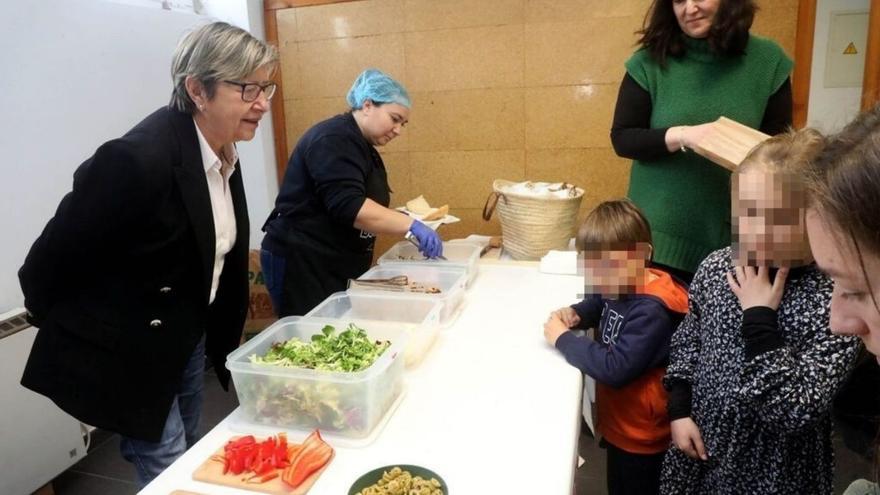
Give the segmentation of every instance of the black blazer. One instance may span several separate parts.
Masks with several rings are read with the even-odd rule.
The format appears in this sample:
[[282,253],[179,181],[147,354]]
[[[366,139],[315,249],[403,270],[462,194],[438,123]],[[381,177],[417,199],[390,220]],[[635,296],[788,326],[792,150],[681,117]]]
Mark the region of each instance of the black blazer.
[[194,122],[190,115],[163,107],[149,116],[121,138],[105,143],[75,171],[72,191],[63,198],[56,213],[32,247],[19,274],[26,306],[39,330],[21,381],[25,387],[51,398],[58,406],[85,423],[147,441],[159,441],[184,366],[202,335],[206,334],[206,350],[225,389],[229,378],[224,357],[238,346],[248,303],[247,277],[249,226],[240,165],[229,179],[238,233],[234,247],[228,252],[213,305],[209,303],[215,248],[215,236],[209,192]]

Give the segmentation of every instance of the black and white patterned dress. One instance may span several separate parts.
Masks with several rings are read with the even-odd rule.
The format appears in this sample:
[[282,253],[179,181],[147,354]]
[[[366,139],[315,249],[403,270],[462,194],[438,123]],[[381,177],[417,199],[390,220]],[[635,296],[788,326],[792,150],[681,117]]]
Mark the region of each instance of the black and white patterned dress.
[[851,368],[860,344],[856,338],[831,335],[829,328],[829,308],[833,283],[813,266],[791,271],[777,315],[778,328],[782,338],[777,347],[747,360],[742,329],[743,312],[725,277],[731,267],[730,247],[712,253],[701,263],[690,289],[689,312],[674,334],[666,383],[682,380],[692,385],[691,416],[699,427],[710,460],[704,461],[691,459],[673,445],[667,453],[663,466],[660,492],[672,495],[692,494],[783,495],[831,494],[833,477],[830,409],[832,399]]

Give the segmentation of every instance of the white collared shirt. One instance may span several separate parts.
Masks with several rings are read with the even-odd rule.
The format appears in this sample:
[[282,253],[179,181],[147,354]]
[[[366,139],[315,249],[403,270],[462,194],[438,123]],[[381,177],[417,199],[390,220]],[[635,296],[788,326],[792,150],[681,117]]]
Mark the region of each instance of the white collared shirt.
[[234,209],[229,184],[229,178],[235,170],[235,164],[238,159],[235,147],[231,144],[226,145],[222,151],[223,159],[219,157],[211,148],[194,119],[197,133],[210,196],[213,217],[215,236],[215,253],[209,304],[214,301],[218,287],[219,279],[223,269],[225,256],[232,248],[235,242],[237,233]]

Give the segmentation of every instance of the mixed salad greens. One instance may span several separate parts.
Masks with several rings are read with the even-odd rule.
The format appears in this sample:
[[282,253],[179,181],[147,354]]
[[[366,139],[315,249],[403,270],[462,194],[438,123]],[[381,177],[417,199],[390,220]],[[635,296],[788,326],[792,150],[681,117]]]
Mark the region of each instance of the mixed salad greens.
[[347,329],[335,336],[336,329],[330,325],[324,326],[320,334],[313,335],[310,342],[304,342],[297,338],[273,344],[264,356],[251,355],[250,359],[252,363],[290,367],[296,367],[328,371],[356,372],[361,371],[371,366],[391,344],[389,341],[371,341],[365,330],[351,323]]
[[[381,373],[368,383],[360,380],[350,382],[346,380],[295,379],[271,374],[248,374],[239,375],[236,385],[244,413],[249,420],[260,424],[301,429],[319,428],[331,432],[341,432],[347,435],[361,436],[367,434],[381,415],[402,391],[401,375],[397,373]],[[298,367],[331,372],[358,372],[369,368],[392,344],[387,341],[372,341],[365,331],[352,323],[343,331],[338,333],[335,327],[328,325],[306,342],[296,338],[274,343],[262,356],[255,354],[248,357],[252,363],[267,366]]]

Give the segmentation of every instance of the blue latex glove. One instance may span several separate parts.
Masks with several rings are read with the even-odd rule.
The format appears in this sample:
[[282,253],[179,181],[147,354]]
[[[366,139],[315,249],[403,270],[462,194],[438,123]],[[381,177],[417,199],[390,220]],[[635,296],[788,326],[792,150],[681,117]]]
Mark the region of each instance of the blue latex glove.
[[408,231],[418,240],[419,248],[423,255],[429,258],[435,258],[442,255],[443,247],[442,242],[438,234],[432,229],[420,221],[414,219]]

